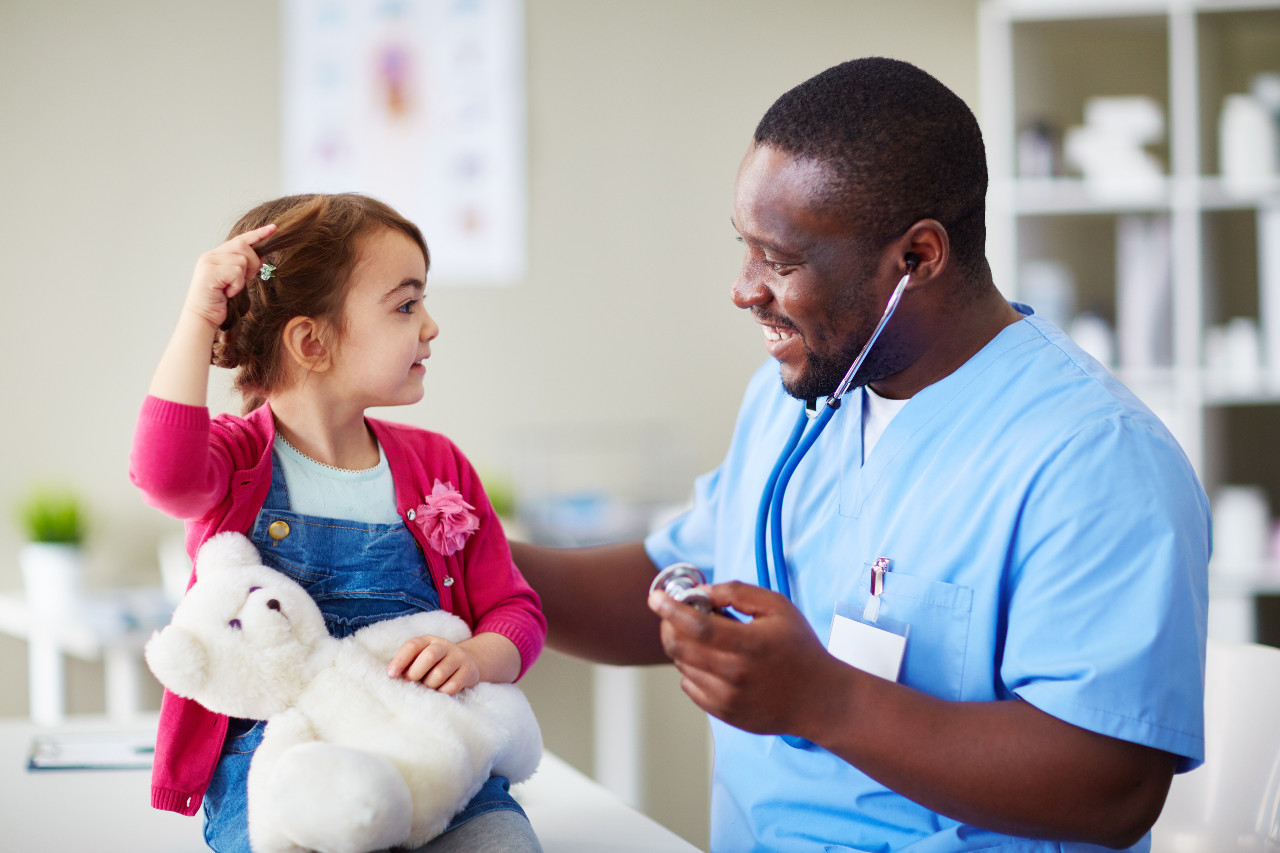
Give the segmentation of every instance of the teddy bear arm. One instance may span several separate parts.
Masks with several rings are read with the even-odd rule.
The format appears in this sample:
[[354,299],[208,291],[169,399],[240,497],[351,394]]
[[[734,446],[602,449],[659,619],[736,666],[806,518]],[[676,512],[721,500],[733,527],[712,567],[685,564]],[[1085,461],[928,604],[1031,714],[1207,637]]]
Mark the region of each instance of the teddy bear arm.
[[462,694],[463,702],[483,719],[485,727],[492,733],[496,749],[492,772],[506,777],[513,783],[524,781],[533,775],[542,757],[543,747],[540,728],[528,700],[518,688],[512,685],[481,683]]

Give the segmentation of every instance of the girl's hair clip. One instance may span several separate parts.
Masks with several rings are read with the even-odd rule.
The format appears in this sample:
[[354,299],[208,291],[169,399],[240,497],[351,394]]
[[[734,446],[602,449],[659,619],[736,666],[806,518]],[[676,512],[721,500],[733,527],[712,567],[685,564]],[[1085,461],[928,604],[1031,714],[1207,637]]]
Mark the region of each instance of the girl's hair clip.
[[271,279],[275,272],[276,268],[273,264],[263,263],[260,267],[259,276],[262,281],[267,281]]

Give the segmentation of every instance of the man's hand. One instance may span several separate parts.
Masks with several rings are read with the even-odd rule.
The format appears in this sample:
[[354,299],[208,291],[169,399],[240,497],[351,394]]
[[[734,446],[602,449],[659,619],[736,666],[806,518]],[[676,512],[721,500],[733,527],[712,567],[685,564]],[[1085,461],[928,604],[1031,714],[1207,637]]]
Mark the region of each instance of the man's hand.
[[754,586],[733,582],[703,588],[715,607],[730,607],[755,619],[746,624],[681,605],[660,591],[650,594],[649,606],[661,619],[661,644],[683,675],[682,688],[699,707],[733,726],[758,734],[793,734],[818,744],[904,796],[951,818],[1017,836],[1073,840],[1124,848],[1138,841],[1158,816],[1176,763],[1173,755],[1082,729],[1049,715],[1023,701],[949,702],[854,669],[827,653],[800,612],[785,597]]
[[843,666],[825,650],[803,616],[787,598],[776,593],[735,581],[702,588],[716,607],[731,607],[753,619],[746,624],[681,605],[662,592],[651,592],[648,605],[662,620],[660,632],[663,646],[681,673],[683,690],[701,709],[736,727],[758,734],[800,734],[803,713],[822,697],[824,677],[829,677],[831,666]]

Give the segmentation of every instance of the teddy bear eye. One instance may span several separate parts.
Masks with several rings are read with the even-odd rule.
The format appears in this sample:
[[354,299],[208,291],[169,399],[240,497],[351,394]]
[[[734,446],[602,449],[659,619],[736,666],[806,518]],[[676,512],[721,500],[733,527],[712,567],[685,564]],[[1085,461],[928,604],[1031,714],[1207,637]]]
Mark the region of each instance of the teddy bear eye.
[[241,630],[241,621],[238,619],[233,619],[228,622],[228,626],[235,630]]

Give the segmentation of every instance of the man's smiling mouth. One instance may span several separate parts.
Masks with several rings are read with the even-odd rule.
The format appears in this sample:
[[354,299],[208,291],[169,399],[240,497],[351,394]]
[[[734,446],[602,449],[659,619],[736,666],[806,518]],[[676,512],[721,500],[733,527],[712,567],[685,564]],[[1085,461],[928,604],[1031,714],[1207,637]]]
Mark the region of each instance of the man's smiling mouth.
[[794,330],[776,326],[764,325],[762,327],[764,335],[767,341],[774,342],[779,342],[788,340],[795,336]]

